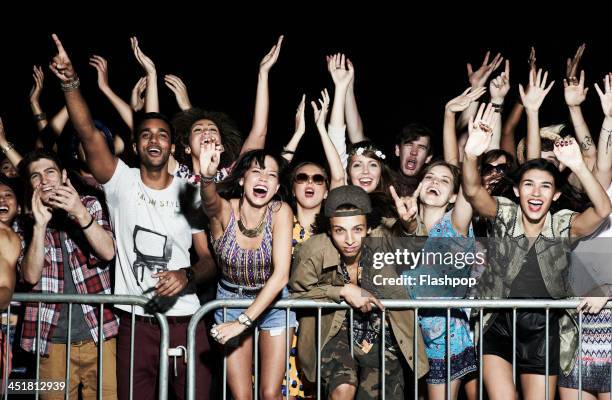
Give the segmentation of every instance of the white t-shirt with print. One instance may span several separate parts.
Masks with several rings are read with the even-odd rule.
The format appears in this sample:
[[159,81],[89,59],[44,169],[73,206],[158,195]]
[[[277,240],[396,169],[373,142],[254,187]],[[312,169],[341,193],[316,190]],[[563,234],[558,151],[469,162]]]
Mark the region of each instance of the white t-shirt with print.
[[[146,187],[141,178],[139,169],[129,167],[119,159],[116,169],[111,179],[103,186],[116,239],[117,247],[115,281],[115,295],[144,295],[148,297],[154,297],[154,287],[158,283],[158,279],[150,275],[156,272],[184,268],[191,265],[189,251],[192,245],[192,234],[202,230],[201,219],[203,214],[200,210],[200,190],[183,179],[174,177],[171,184],[163,190],[157,190]],[[201,306],[196,294],[186,294],[180,296],[166,314],[170,316],[191,315]],[[132,307],[128,305],[116,305],[120,309],[130,312]],[[135,307],[135,312],[139,315],[147,315],[141,307]]]

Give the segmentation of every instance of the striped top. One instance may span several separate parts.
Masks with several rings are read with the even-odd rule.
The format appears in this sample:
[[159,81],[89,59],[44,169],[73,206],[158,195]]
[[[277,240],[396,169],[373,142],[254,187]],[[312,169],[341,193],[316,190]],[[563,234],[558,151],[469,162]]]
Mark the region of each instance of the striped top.
[[244,249],[239,246],[236,235],[238,229],[233,209],[231,208],[229,224],[220,238],[212,241],[213,248],[217,257],[217,263],[221,268],[224,280],[232,284],[247,287],[260,287],[264,285],[271,275],[273,270],[272,261],[272,209],[279,206],[276,201],[272,201],[267,207],[263,232],[263,238],[260,246],[256,249]]

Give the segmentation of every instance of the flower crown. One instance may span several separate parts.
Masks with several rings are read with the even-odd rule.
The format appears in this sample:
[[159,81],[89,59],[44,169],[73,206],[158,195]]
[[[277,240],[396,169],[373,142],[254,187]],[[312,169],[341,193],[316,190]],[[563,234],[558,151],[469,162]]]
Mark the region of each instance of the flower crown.
[[352,155],[362,155],[366,151],[370,151],[374,153],[376,157],[382,160],[385,160],[386,158],[385,154],[380,150],[373,145],[374,144],[370,144],[365,146],[361,146],[351,149],[349,154]]

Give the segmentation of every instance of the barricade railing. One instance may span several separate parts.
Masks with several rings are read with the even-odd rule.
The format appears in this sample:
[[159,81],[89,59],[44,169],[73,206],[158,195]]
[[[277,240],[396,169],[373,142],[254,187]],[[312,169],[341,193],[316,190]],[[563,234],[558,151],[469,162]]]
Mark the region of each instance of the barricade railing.
[[[134,398],[133,390],[135,317],[134,306],[145,306],[150,299],[143,296],[113,295],[97,294],[86,295],[75,294],[14,293],[13,300],[24,303],[37,303],[40,311],[42,303],[59,303],[68,304],[67,331],[66,344],[71,343],[71,326],[72,306],[84,304],[97,305],[99,312],[99,318],[103,321],[105,305],[125,305],[132,306],[131,321],[129,386],[130,390],[130,399]],[[163,400],[167,399],[168,383],[168,371],[169,329],[167,319],[162,313],[153,314],[159,323],[160,331],[159,390],[158,399]],[[103,323],[99,323],[98,332],[98,363],[97,398],[102,400],[103,370],[103,355],[102,348],[104,340]],[[36,372],[35,377],[38,382],[39,376],[41,343],[40,339],[41,329],[41,313],[39,312],[37,321],[36,336]],[[71,345],[66,345],[66,354],[65,398],[69,399],[71,352]],[[4,400],[8,399],[9,371],[5,371],[6,378],[3,384]],[[10,342],[7,337],[4,365],[8,369],[8,347]],[[9,318],[6,318],[6,332],[9,333]],[[39,394],[37,390],[34,397],[38,399]],[[6,311],[10,316],[11,306]],[[16,342],[20,339],[15,337]]]
[[[479,300],[473,299],[445,300],[382,300],[385,309],[381,311],[381,320],[386,321],[386,310],[401,310],[410,309],[414,310],[413,337],[417,337],[419,310],[446,309],[446,360],[451,360],[450,331],[451,309],[476,309],[478,316],[478,336],[482,342],[483,334],[483,317],[486,310],[512,309],[512,355],[513,380],[516,386],[516,332],[517,310],[527,310],[540,309],[545,310],[546,319],[545,392],[546,400],[554,389],[549,387],[549,377],[552,373],[549,369],[550,346],[549,341],[549,320],[550,310],[563,309],[576,309],[580,300],[537,300],[527,299]],[[312,309],[317,311],[316,322],[316,359],[316,398],[321,400],[321,317],[323,309],[349,309],[351,355],[353,351],[353,334],[352,329],[353,309],[345,303],[325,302],[309,300],[280,300],[269,308],[287,310],[285,327],[286,341],[285,369],[287,389],[284,397],[289,398],[289,348],[291,338],[289,334],[289,311],[299,309]],[[198,322],[207,314],[218,309],[223,309],[224,320],[226,319],[227,309],[244,309],[252,304],[252,300],[214,300],[203,305],[194,315],[190,321],[187,335],[187,400],[195,400],[196,352],[196,330]],[[578,360],[577,364],[579,381],[578,386],[578,398],[582,400],[582,311],[578,315]],[[380,366],[381,398],[385,399],[385,323],[381,327]],[[257,342],[260,329],[254,328],[254,375],[253,398],[258,398],[259,359]],[[419,400],[418,384],[418,341],[413,339],[413,370],[414,399]],[[477,347],[478,355],[478,399],[483,400],[483,352],[481,344]],[[227,400],[227,362],[225,354],[223,362],[222,398]],[[451,376],[451,362],[446,362],[446,398],[451,399],[451,385],[449,384]],[[612,304],[605,307],[612,308]],[[558,373],[554,370],[553,375]]]

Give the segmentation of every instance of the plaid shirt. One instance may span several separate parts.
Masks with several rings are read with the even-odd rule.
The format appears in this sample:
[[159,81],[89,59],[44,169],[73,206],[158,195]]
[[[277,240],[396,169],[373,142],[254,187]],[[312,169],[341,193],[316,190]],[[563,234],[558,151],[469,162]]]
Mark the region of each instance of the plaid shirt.
[[[81,249],[68,233],[49,227],[46,232],[44,245],[45,249],[44,258],[44,264],[41,278],[31,291],[38,293],[64,293],[64,264],[61,241],[65,237],[64,243],[68,256],[68,263],[76,289],[79,294],[111,294],[111,284],[109,267],[110,263],[103,262],[94,256],[89,249]],[[40,333],[41,341],[40,353],[44,355],[48,354],[48,344],[58,323],[62,304],[41,303],[41,329]],[[26,303],[21,342],[22,349],[31,352],[35,352],[36,340],[36,330],[38,314],[38,303]],[[111,227],[99,201],[95,197],[84,196],[80,199],[92,216],[107,232],[112,232]],[[81,304],[85,319],[93,339],[97,344],[98,336],[99,307],[86,304]],[[109,308],[104,308],[104,316],[103,337],[107,339],[118,334],[118,320]],[[22,236],[24,232],[17,232]]]

